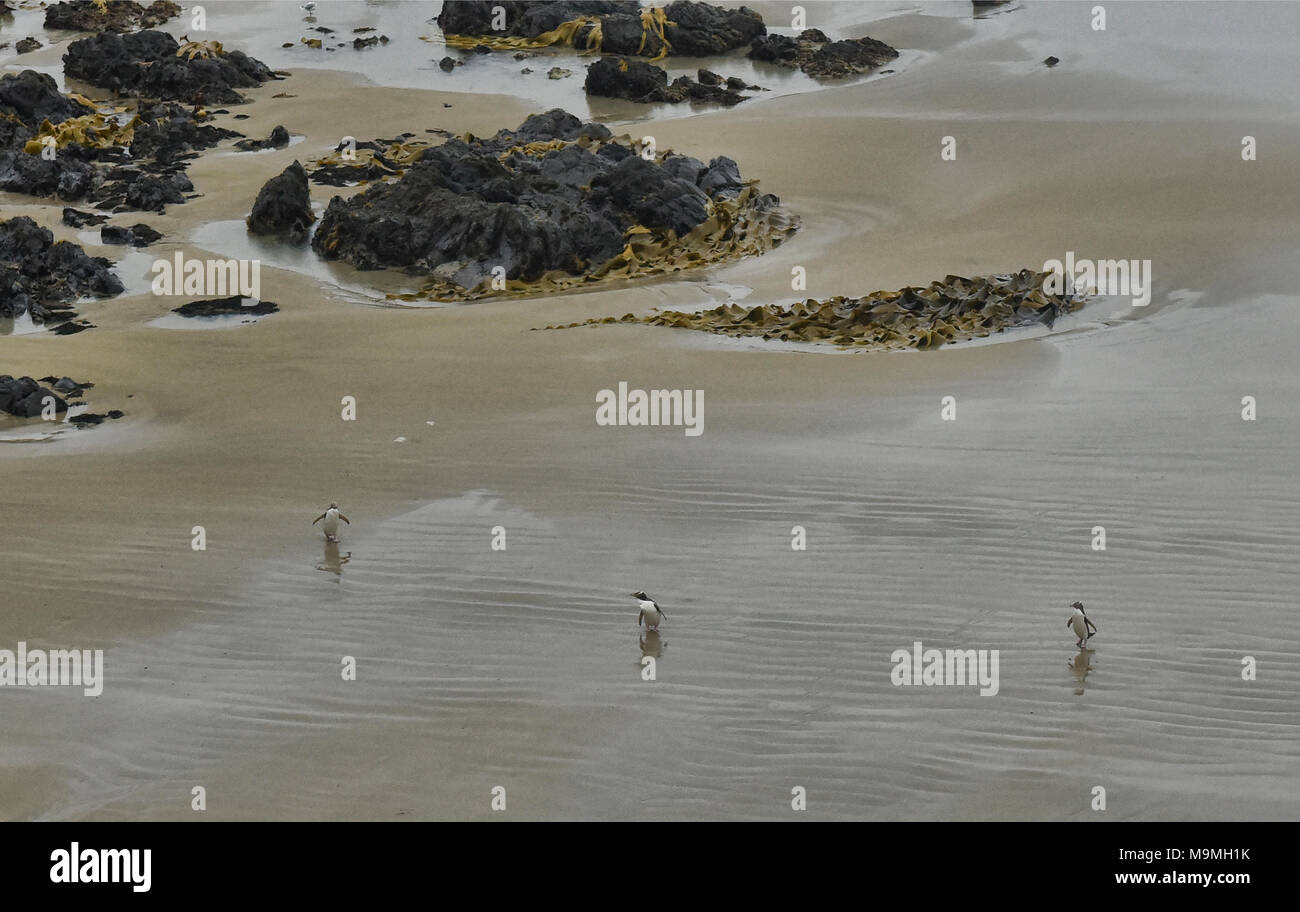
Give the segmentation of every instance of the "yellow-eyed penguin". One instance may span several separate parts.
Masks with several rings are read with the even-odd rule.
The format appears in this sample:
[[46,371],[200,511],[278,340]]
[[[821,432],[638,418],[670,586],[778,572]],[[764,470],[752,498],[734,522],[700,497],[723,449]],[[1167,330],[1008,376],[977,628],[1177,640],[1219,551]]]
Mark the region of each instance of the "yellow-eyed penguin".
[[638,619],[638,626],[644,623],[647,629],[652,631],[657,630],[661,621],[666,618],[666,614],[654,600],[650,599],[644,591],[639,591],[631,594],[633,598],[638,600],[640,609]]
[[327,540],[333,542],[339,541],[337,535],[340,519],[349,524],[350,520],[340,512],[336,503],[331,503],[326,511],[314,520],[312,524],[324,520],[323,529]]
[[1067,620],[1067,624],[1077,636],[1078,640],[1076,645],[1080,647],[1086,646],[1087,642],[1097,631],[1096,627],[1087,616],[1084,611],[1084,607],[1081,602],[1077,601],[1070,606],[1075,610]]

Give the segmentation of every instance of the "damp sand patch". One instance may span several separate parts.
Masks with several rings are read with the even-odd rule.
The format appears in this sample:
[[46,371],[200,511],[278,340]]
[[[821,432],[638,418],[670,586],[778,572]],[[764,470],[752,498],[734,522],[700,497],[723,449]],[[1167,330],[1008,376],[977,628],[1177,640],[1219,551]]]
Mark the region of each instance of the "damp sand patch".
[[1042,288],[1048,273],[1025,269],[1017,273],[966,278],[952,275],[924,287],[911,286],[892,292],[879,291],[857,298],[838,296],[822,301],[811,299],[791,304],[744,306],[730,303],[698,312],[664,311],[646,315],[628,314],[544,327],[550,329],[628,323],[688,329],[740,338],[785,343],[818,343],[846,350],[931,350],[950,343],[967,342],[1013,329],[1043,326],[1050,328],[1059,317],[1076,311],[1084,305],[1084,296],[1072,294],[1049,294]]
[[346,161],[339,154],[309,163],[308,172],[324,172],[330,181],[348,182],[347,168],[356,167],[356,180],[372,182],[351,198],[333,197],[311,239],[311,247],[325,259],[340,259],[361,270],[395,268],[423,278],[424,285],[417,293],[389,295],[393,300],[459,302],[491,297],[518,297],[565,292],[585,286],[678,272],[761,254],[779,245],[797,230],[800,219],[781,206],[778,196],[758,192],[757,181],[742,179],[737,163],[723,155],[706,162],[669,150],[656,150],[629,136],[614,136],[608,128],[557,109],[527,118],[520,127],[485,138],[466,134],[429,148],[368,149],[364,160]]

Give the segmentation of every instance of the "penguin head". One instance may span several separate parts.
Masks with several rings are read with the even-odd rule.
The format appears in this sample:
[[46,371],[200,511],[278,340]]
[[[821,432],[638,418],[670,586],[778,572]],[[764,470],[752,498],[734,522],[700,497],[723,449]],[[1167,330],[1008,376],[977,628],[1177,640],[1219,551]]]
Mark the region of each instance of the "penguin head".
[[648,601],[650,600],[644,591],[638,591],[631,594],[631,596],[640,600],[644,601]]
[[1079,601],[1075,601],[1070,607],[1083,613],[1084,608],[1083,604]]
[[328,505],[330,509],[338,509],[338,505],[336,503],[332,502]]

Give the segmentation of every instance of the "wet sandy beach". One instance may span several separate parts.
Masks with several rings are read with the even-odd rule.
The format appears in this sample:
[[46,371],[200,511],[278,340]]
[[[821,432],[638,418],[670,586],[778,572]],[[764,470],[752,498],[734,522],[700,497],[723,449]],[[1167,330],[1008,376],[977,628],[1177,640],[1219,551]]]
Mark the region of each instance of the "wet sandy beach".
[[[678,110],[582,97],[580,56],[556,53],[575,77],[515,91],[510,55],[480,83],[438,71],[437,3],[320,4],[321,23],[388,28],[390,46],[311,57],[278,45],[305,35],[295,3],[256,19],[249,4],[209,4],[210,35],[293,75],[253,91],[230,127],[259,139],[280,123],[303,141],[262,154],[204,153],[188,170],[201,197],[143,218],[167,237],[132,255],[86,243],[88,252],[118,260],[127,295],[78,307],[97,327],[74,336],[0,335],[0,373],[88,378],[94,410],[124,409],[126,419],[29,443],[33,425],[1,418],[0,643],[105,650],[105,691],[92,699],[71,688],[0,689],[0,819],[490,819],[491,787],[506,786],[514,819],[788,819],[795,785],[814,819],[1146,820],[1300,818],[1300,635],[1292,622],[1300,546],[1295,263],[1300,52],[1298,4],[1115,4],[1106,33],[1088,28],[1088,4],[1027,2],[977,20],[968,3],[807,4],[811,27],[886,41],[906,54],[898,73],[823,88],[798,83],[732,109]],[[340,142],[434,128],[489,134],[555,104],[703,159],[726,154],[804,220],[781,248],[728,266],[580,293],[422,309],[385,306],[379,293],[404,288],[409,276],[361,272],[242,237],[238,226],[267,178]],[[624,325],[537,332],[539,326],[628,313],[859,294],[942,278],[1032,268],[1066,254],[1152,260],[1152,304],[1101,297],[1047,333],[917,353],[841,353]],[[227,331],[184,332],[147,325],[181,302],[148,293],[149,263],[174,253],[262,258],[262,292],[281,312]],[[618,385],[705,390],[704,432],[596,425],[595,395]],[[1000,691],[892,685],[890,654],[919,640],[932,647],[1000,650]],[[5,216],[28,214],[68,241],[58,202],[0,193]],[[1085,676],[1064,620],[1080,598],[1100,628]],[[669,612],[658,638],[637,628],[632,590],[649,591]],[[335,551],[309,523],[333,499],[351,519]],[[59,45],[24,56],[0,50],[2,71],[58,65]],[[742,57],[712,67],[776,84]],[[761,3],[768,26],[785,24],[786,5]],[[357,657],[357,681],[340,679],[341,656]],[[341,397],[356,397],[357,421],[340,421]],[[643,654],[657,656],[657,681],[641,680]],[[1241,420],[1242,396],[1258,399],[1259,420]],[[207,813],[189,808],[194,785],[207,788]],[[1259,160],[1241,160],[1244,135],[1258,138]],[[940,420],[941,397],[956,397],[957,421]],[[191,550],[192,526],[206,527],[207,551]],[[790,290],[794,266],[807,269],[807,292]],[[807,551],[791,550],[793,526],[807,528]],[[1242,657],[1258,660],[1258,680],[1242,681]],[[1094,525],[1107,528],[1107,551],[1090,548]],[[940,159],[942,137],[956,137],[957,160]],[[1089,807],[1096,784],[1108,791],[1106,812]],[[506,528],[507,550],[490,549],[493,527]],[[311,186],[321,207],[335,190]]]

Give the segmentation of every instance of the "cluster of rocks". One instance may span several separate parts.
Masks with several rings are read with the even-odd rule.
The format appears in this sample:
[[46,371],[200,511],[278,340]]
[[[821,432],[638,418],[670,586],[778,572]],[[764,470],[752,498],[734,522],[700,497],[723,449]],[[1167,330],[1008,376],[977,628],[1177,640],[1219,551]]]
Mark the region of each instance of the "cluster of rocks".
[[227,51],[217,42],[189,42],[182,46],[172,35],[156,30],[145,30],[123,35],[107,32],[72,42],[63,57],[66,75],[127,96],[189,102],[197,105],[208,103],[233,104],[246,100],[237,90],[257,87],[267,81],[279,78],[268,66],[238,50]]
[[107,225],[101,228],[101,243],[107,245],[116,245],[138,247],[146,247],[159,239],[164,235],[146,224],[138,223],[132,226],[123,226]]
[[[83,389],[94,384],[80,384],[66,377],[59,379],[48,377],[38,381],[26,376],[16,378],[6,374],[0,376],[0,411],[15,416],[27,418],[40,416],[47,407],[47,403],[53,405],[57,413],[67,412],[68,404],[64,396],[71,398],[80,396]],[[51,383],[54,388],[42,384]],[[57,388],[63,396],[55,392]]]
[[725,78],[706,69],[698,70],[698,81],[686,76],[680,76],[669,83],[666,71],[646,61],[621,57],[603,57],[588,68],[584,89],[588,95],[619,98],[645,103],[656,102],[677,103],[688,101],[717,103],[729,106],[739,103],[749,97],[739,94],[745,90],[762,90],[759,86],[749,85],[737,77]]
[[[93,383],[76,381],[69,377],[45,376],[38,381],[26,376],[16,378],[4,373],[0,378],[0,412],[23,418],[35,418],[45,414],[51,405],[56,415],[66,413],[70,406],[84,404],[72,401],[82,399],[85,390],[94,387]],[[69,423],[82,428],[98,425],[107,419],[118,419],[125,416],[122,411],[114,409],[102,414],[83,412],[68,418]]]
[[[492,2],[488,0],[447,0],[437,20],[446,34],[448,46],[481,51],[488,49],[529,49],[561,44],[609,55],[588,68],[587,94],[648,102],[700,101],[732,105],[745,98],[739,92],[758,88],[733,77],[724,89],[721,78],[701,69],[698,81],[684,75],[669,83],[666,72],[634,57],[656,60],[668,55],[709,56],[748,46],[750,59],[798,69],[816,78],[838,78],[869,73],[899,56],[894,48],[872,38],[832,41],[818,29],[806,29],[796,38],[768,33],[760,15],[745,7],[726,9],[693,0],[677,0],[662,7],[641,7],[636,0],[558,0],[554,2]],[[439,65],[449,71],[462,62],[446,56]]]
[[639,323],[692,329],[735,336],[784,341],[823,342],[847,348],[884,349],[934,349],[946,343],[982,337],[1011,328],[1039,324],[1051,326],[1060,315],[1079,309],[1083,303],[1081,296],[1048,294],[1043,288],[1048,274],[1026,269],[1014,274],[968,278],[951,275],[924,288],[908,287],[892,293],[878,292],[859,298],[838,296],[822,301],[812,299],[796,304],[746,307],[730,303],[698,313],[670,311],[641,316],[631,314],[587,323]]
[[748,54],[750,59],[798,69],[815,78],[840,78],[868,73],[897,58],[899,51],[882,42],[869,37],[832,41],[819,29],[806,29],[796,38],[772,34],[755,39]]
[[[356,51],[380,45],[387,45],[391,40],[385,35],[372,35],[365,37],[356,37],[351,41],[351,45]],[[344,41],[336,42],[333,47],[324,47],[324,39],[302,37],[299,43],[313,49],[322,49],[332,52],[338,48],[347,46],[348,42]],[[313,29],[327,36],[335,33],[334,29],[322,26],[318,26]],[[358,33],[375,31],[370,27],[364,27],[353,30]],[[295,46],[293,42],[286,42],[280,45],[284,48],[290,48]]]
[[397,267],[430,277],[437,294],[460,300],[486,293],[494,277],[524,283],[641,274],[671,260],[677,269],[769,248],[795,228],[788,218],[773,219],[773,226],[758,223],[780,208],[777,197],[758,194],[741,179],[736,162],[722,156],[707,164],[685,155],[663,154],[650,161],[634,141],[558,109],[527,118],[516,130],[502,130],[489,139],[467,135],[424,150],[400,178],[379,182],[347,200],[333,197],[312,240],[313,249],[327,259],[341,259],[360,269]]
[[108,31],[121,33],[154,28],[179,15],[182,11],[180,6],[170,0],[156,0],[147,7],[131,0],[109,0],[105,3],[92,0],[71,0],[71,2],[58,2],[46,8],[44,27],[48,29],[62,29],[99,32]]
[[281,125],[277,125],[265,140],[244,139],[236,142],[235,147],[242,151],[255,151],[286,147],[290,141],[290,136],[286,128]]
[[77,317],[69,303],[83,296],[111,297],[124,291],[123,283],[111,272],[112,263],[105,258],[88,256],[80,246],[66,241],[55,242],[52,233],[25,215],[0,222],[0,317],[15,318],[27,312],[35,323],[66,326],[63,332],[74,332],[86,325],[71,322]]
[[[167,204],[182,203],[194,189],[185,172],[188,161],[197,157],[198,151],[240,134],[197,119],[192,111],[174,102],[141,103],[132,120],[99,113],[85,98],[60,94],[52,76],[32,70],[0,76],[0,189],[38,196],[56,196],[66,201],[86,200],[111,211],[162,211]],[[52,139],[56,146],[54,156],[43,155]]]
[[[746,45],[767,31],[760,15],[746,7],[728,9],[693,0],[676,0],[660,8],[644,8],[635,0],[447,0],[436,21],[448,37],[448,44],[455,47],[527,48],[561,44],[613,54],[656,58],[669,54],[681,56],[714,56]],[[493,29],[496,9],[504,11],[504,30]]]
[[[101,228],[101,243],[105,244],[140,247],[148,246],[162,237],[162,234],[147,224],[138,223],[130,227],[111,225],[106,225]],[[103,225],[109,216],[99,213],[87,212],[68,207],[62,210],[62,223],[75,228]]]
[[255,200],[251,212],[246,221],[249,231],[254,234],[279,236],[296,243],[305,239],[315,216],[311,209],[307,175],[306,171],[299,161],[295,161],[281,173],[264,184]]

